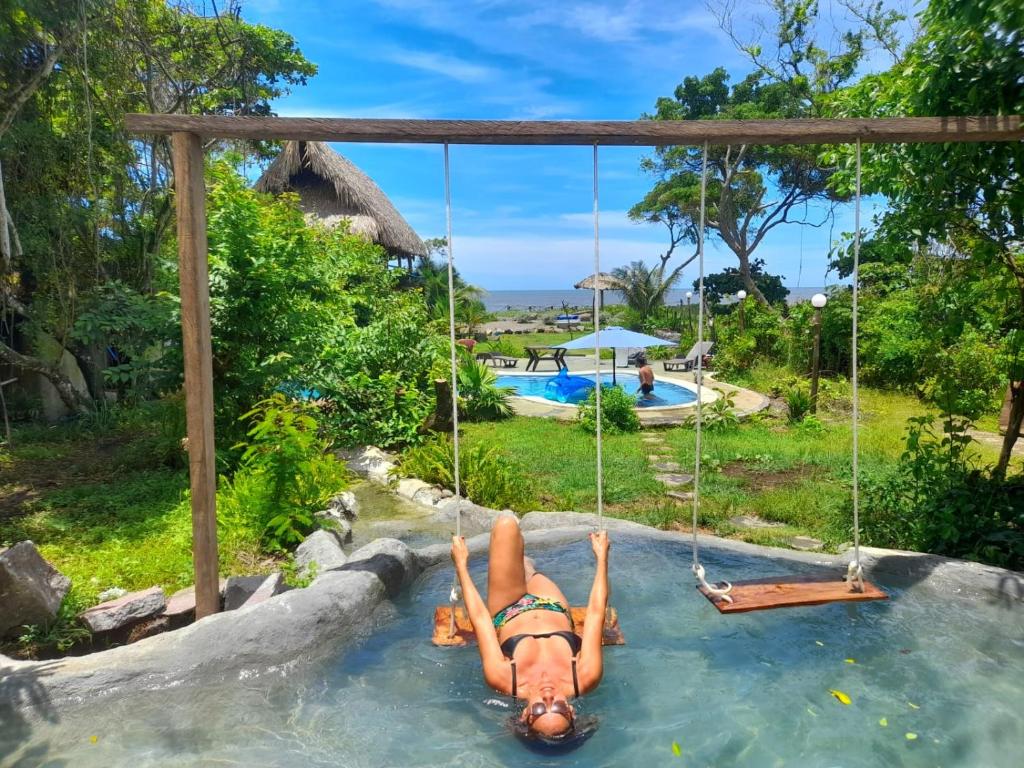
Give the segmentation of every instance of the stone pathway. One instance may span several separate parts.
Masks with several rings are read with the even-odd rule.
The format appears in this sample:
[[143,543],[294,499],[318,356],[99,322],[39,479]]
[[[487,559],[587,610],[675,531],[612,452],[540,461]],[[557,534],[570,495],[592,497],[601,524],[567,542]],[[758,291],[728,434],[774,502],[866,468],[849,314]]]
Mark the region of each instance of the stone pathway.
[[693,483],[693,476],[681,473],[682,467],[679,463],[675,461],[669,447],[662,436],[655,434],[646,434],[641,437],[641,441],[651,453],[647,456],[652,468],[656,473],[654,478],[667,487],[665,495],[674,502],[681,503],[692,500],[692,492],[677,490]]
[[786,527],[784,523],[766,521],[755,515],[745,515],[739,515],[729,518],[729,522],[733,525],[740,528],[751,529],[782,528]]

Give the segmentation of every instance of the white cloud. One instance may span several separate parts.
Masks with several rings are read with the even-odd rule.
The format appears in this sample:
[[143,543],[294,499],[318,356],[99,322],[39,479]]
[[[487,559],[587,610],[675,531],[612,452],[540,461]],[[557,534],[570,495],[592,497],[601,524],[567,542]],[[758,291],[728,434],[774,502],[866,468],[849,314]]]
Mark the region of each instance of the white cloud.
[[477,84],[492,82],[500,78],[500,74],[495,69],[462,59],[458,57],[424,51],[402,50],[398,49],[383,54],[382,58],[399,65],[449,77],[460,82]]

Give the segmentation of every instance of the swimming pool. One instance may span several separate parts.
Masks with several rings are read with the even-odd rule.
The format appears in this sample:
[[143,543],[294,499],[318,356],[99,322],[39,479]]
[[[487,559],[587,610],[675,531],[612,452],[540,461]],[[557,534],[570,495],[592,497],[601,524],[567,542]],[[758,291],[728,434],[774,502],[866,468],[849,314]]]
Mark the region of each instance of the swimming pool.
[[[484,686],[475,649],[437,649],[429,643],[433,605],[447,600],[452,570],[444,566],[424,573],[409,592],[378,611],[371,636],[323,661],[293,663],[258,675],[225,675],[211,688],[177,687],[130,696],[114,695],[50,722],[35,722],[23,747],[34,757],[24,765],[131,766],[263,765],[362,768],[389,766],[603,766],[869,767],[1017,768],[1024,741],[1020,694],[1024,686],[1024,609],[939,592],[926,584],[885,585],[894,599],[722,616],[693,589],[688,545],[613,533],[611,568],[612,602],[619,611],[628,645],[606,649],[604,681],[580,703],[581,712],[601,720],[595,735],[573,754],[550,757],[527,752],[506,729],[511,703]],[[589,544],[533,550],[538,567],[558,581],[574,604],[585,603],[593,567]],[[807,565],[710,549],[701,552],[712,576],[736,579],[806,571]],[[484,558],[473,558],[472,570],[478,586],[484,584]],[[8,732],[0,728],[0,763],[9,753]],[[829,691],[847,693],[852,703],[843,706]]]
[[[637,407],[661,407],[690,404],[696,401],[696,392],[678,384],[656,379],[652,399],[638,398]],[[545,398],[545,386],[556,374],[540,374],[510,375],[497,375],[497,385],[515,388],[517,395],[532,397]],[[637,393],[639,386],[639,377],[633,372],[617,372],[616,377],[618,386],[631,394]],[[612,385],[612,374],[603,372],[601,379],[604,385]],[[593,380],[595,374],[571,374],[580,375]]]

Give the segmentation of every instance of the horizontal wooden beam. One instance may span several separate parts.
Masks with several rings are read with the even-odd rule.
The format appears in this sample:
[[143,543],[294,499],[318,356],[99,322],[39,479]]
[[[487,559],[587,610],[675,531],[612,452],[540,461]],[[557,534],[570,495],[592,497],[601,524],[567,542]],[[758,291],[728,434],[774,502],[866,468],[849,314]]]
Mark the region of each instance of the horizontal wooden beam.
[[1015,141],[1024,139],[1024,123],[1019,115],[984,117],[929,117],[870,119],[717,120],[674,121],[520,121],[371,119],[126,114],[126,129],[134,133],[164,134],[188,132],[211,138],[262,139],[349,142],[482,144],[491,145],[623,145],[650,146],[716,144],[828,144],[851,143],[859,138],[866,143]]

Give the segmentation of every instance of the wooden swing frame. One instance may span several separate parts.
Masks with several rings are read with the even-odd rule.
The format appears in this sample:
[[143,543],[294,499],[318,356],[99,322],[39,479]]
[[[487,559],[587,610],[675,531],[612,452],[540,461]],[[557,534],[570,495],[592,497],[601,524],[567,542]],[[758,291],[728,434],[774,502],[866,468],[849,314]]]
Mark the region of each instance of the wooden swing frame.
[[125,129],[134,134],[170,135],[175,185],[188,445],[197,619],[219,611],[218,561],[215,500],[216,482],[213,394],[204,167],[204,142],[213,139],[243,139],[434,144],[632,146],[759,144],[765,145],[867,143],[952,143],[1018,141],[1024,139],[1024,122],[1020,116],[758,120],[744,121],[543,121],[417,120],[126,114]]

